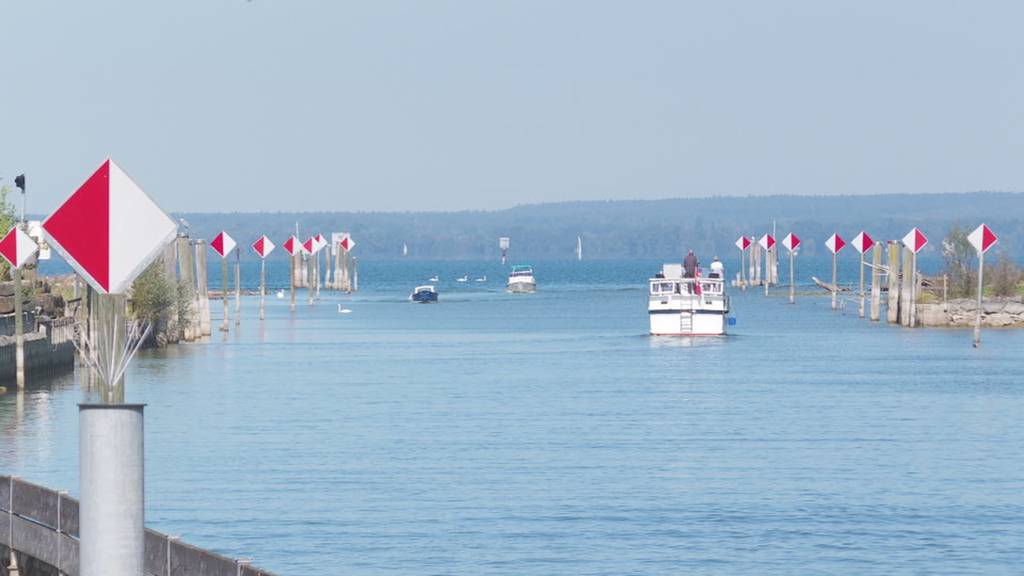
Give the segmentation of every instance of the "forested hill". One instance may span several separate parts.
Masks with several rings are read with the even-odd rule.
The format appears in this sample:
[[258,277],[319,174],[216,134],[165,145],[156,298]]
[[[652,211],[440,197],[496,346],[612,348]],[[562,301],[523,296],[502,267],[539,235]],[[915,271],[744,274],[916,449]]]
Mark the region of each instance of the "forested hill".
[[760,236],[776,223],[779,239],[791,230],[803,239],[803,252],[809,256],[821,255],[824,241],[835,230],[848,239],[864,228],[876,239],[897,239],[916,225],[933,239],[927,250],[935,250],[952,225],[971,227],[986,221],[1000,236],[1000,247],[1019,260],[1024,249],[1024,193],[978,193],[857,196],[785,196],[613,201],[588,201],[527,205],[502,210],[449,212],[214,213],[179,214],[190,223],[192,237],[212,238],[221,228],[228,231],[243,245],[266,233],[278,244],[293,232],[297,221],[302,237],[317,232],[349,231],[357,242],[356,254],[367,259],[400,259],[403,243],[408,243],[410,259],[485,259],[498,257],[498,237],[511,237],[511,253],[516,260],[566,259],[574,256],[577,235],[582,236],[585,259],[635,258],[672,258],[691,247],[703,255],[731,253],[740,234]]

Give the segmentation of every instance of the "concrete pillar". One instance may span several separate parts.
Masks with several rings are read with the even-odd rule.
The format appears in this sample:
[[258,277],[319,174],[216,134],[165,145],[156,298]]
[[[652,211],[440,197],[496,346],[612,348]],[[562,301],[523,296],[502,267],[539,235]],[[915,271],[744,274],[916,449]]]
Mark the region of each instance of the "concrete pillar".
[[24,331],[24,322],[22,284],[22,272],[20,268],[13,268],[12,272],[14,283],[14,302],[15,324],[16,352],[16,384],[18,389],[25,389],[25,383]]
[[352,292],[358,291],[358,265],[357,267],[358,258],[353,256],[352,261]]
[[902,247],[902,273],[900,289],[900,324],[903,326],[911,326],[911,321],[912,295],[914,277],[913,268],[913,254],[908,248]]
[[196,317],[194,308],[199,304],[195,294],[195,267],[193,261],[192,249],[188,236],[181,235],[176,239],[179,270],[179,281],[188,286],[192,297],[185,317],[180,319],[181,335],[181,339],[188,341],[194,340],[199,327],[193,324]]
[[142,576],[144,572],[145,539],[144,524],[144,455],[143,404],[80,404],[80,492],[79,521],[80,527],[79,576]]
[[[178,265],[177,242],[166,245],[163,254],[164,273],[169,280],[170,279],[174,286],[176,296],[178,287],[177,272]],[[180,339],[179,310],[176,305],[168,315],[167,325],[162,327],[168,343],[177,343]]]
[[201,239],[195,240],[196,250],[196,276],[197,287],[196,291],[197,301],[197,306],[194,315],[197,320],[197,332],[199,336],[207,336],[211,335],[211,314],[209,298],[207,258],[206,242]]

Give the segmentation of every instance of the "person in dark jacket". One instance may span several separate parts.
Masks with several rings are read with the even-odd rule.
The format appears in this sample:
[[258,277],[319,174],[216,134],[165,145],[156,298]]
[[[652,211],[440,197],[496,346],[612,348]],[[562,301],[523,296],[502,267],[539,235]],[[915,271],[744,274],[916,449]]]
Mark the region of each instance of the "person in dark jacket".
[[696,272],[698,265],[698,261],[693,251],[694,250],[689,250],[687,255],[684,260],[684,265],[685,277],[692,278],[696,276]]

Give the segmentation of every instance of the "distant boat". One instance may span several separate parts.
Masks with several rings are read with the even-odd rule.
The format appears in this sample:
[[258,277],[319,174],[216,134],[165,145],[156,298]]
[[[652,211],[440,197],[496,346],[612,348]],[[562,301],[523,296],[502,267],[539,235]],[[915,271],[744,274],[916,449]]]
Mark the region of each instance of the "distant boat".
[[580,262],[582,259],[582,241],[580,236],[577,236],[577,243],[576,252],[577,258]]
[[457,282],[468,282],[468,274],[456,279]]
[[438,294],[433,285],[425,285],[423,286],[417,286],[410,296],[410,301],[418,303],[432,303],[438,301]]
[[475,282],[487,282],[487,277],[485,274],[483,277],[477,278],[476,277]]
[[437,275],[434,276],[427,280],[430,282],[431,282],[435,283],[439,281],[439,279]]
[[508,292],[519,293],[531,293],[536,291],[536,283],[531,266],[517,265],[512,267],[507,286]]

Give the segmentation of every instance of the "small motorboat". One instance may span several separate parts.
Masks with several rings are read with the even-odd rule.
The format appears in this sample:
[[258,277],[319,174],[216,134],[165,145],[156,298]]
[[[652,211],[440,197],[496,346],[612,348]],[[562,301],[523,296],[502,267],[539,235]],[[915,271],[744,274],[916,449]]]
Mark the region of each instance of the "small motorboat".
[[517,265],[512,267],[507,286],[508,291],[514,293],[531,293],[536,291],[536,283],[531,266]]
[[425,285],[416,287],[410,297],[410,301],[417,303],[433,303],[438,301],[438,294],[433,285]]
[[469,278],[468,279],[468,275],[464,275],[461,277],[456,279],[456,281],[461,283],[468,282]]

